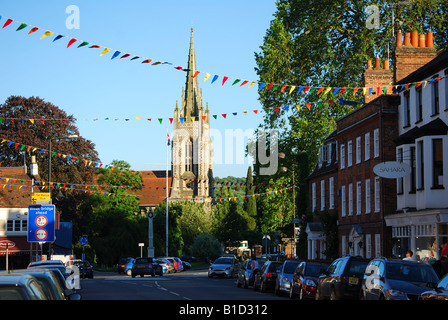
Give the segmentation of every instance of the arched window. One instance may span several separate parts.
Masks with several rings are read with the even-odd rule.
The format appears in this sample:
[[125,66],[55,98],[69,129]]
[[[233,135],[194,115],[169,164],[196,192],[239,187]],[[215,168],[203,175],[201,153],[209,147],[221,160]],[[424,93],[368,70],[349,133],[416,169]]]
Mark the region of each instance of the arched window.
[[185,146],[185,171],[190,171],[191,173],[192,169],[193,155],[192,156],[193,146],[192,142],[190,139],[186,139]]

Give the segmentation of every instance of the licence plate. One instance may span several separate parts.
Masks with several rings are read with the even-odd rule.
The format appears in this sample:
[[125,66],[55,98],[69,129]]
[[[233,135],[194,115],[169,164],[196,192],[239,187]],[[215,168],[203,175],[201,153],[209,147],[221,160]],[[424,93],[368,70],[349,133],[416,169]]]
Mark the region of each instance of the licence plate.
[[147,266],[144,265],[140,265],[142,266],[137,266],[137,268],[145,268]]
[[358,285],[359,281],[359,279],[355,277],[349,277],[349,284],[356,285]]

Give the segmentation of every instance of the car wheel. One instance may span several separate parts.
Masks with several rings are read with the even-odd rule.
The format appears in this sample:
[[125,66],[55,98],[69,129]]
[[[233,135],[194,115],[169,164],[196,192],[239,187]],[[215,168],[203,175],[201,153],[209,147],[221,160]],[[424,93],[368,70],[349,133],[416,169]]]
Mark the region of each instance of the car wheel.
[[320,291],[319,287],[316,288],[315,300],[323,300],[323,297]]
[[336,294],[335,289],[333,288],[330,293],[330,300],[338,300]]
[[135,278],[136,275],[135,274],[131,274],[131,277],[134,278]]
[[261,280],[260,287],[260,291],[262,292],[266,292],[266,286],[264,282],[262,281]]
[[299,298],[300,300],[304,300],[303,288],[301,286],[299,290]]
[[289,297],[290,299],[294,299],[295,297],[293,290],[293,286],[291,284],[289,292]]
[[144,274],[139,275],[143,278],[144,276]]
[[130,276],[131,276],[132,272],[129,268],[126,272],[127,275]]
[[244,278],[243,282],[243,286],[246,290],[248,288],[248,284],[246,280],[246,278]]
[[236,285],[239,289],[242,285],[239,280],[239,278],[237,278],[236,283]]

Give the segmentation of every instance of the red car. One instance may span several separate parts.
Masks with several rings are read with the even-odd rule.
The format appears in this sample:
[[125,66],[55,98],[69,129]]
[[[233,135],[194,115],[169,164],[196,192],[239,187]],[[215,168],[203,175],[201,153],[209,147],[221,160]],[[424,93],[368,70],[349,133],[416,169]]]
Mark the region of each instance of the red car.
[[290,286],[290,290],[289,295],[291,299],[297,297],[301,300],[308,298],[314,299],[315,297],[316,290],[319,276],[328,268],[329,264],[322,263],[316,262],[308,262],[304,261],[299,264],[296,269],[293,275],[292,282]]

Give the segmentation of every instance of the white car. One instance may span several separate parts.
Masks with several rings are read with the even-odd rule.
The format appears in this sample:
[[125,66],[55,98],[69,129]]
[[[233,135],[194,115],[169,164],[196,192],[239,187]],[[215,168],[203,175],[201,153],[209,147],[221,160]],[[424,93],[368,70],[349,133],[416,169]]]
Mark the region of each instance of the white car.
[[208,275],[209,278],[212,278],[214,276],[223,276],[227,277],[232,278],[235,276],[236,272],[236,260],[231,257],[220,257],[213,262],[209,268]]

